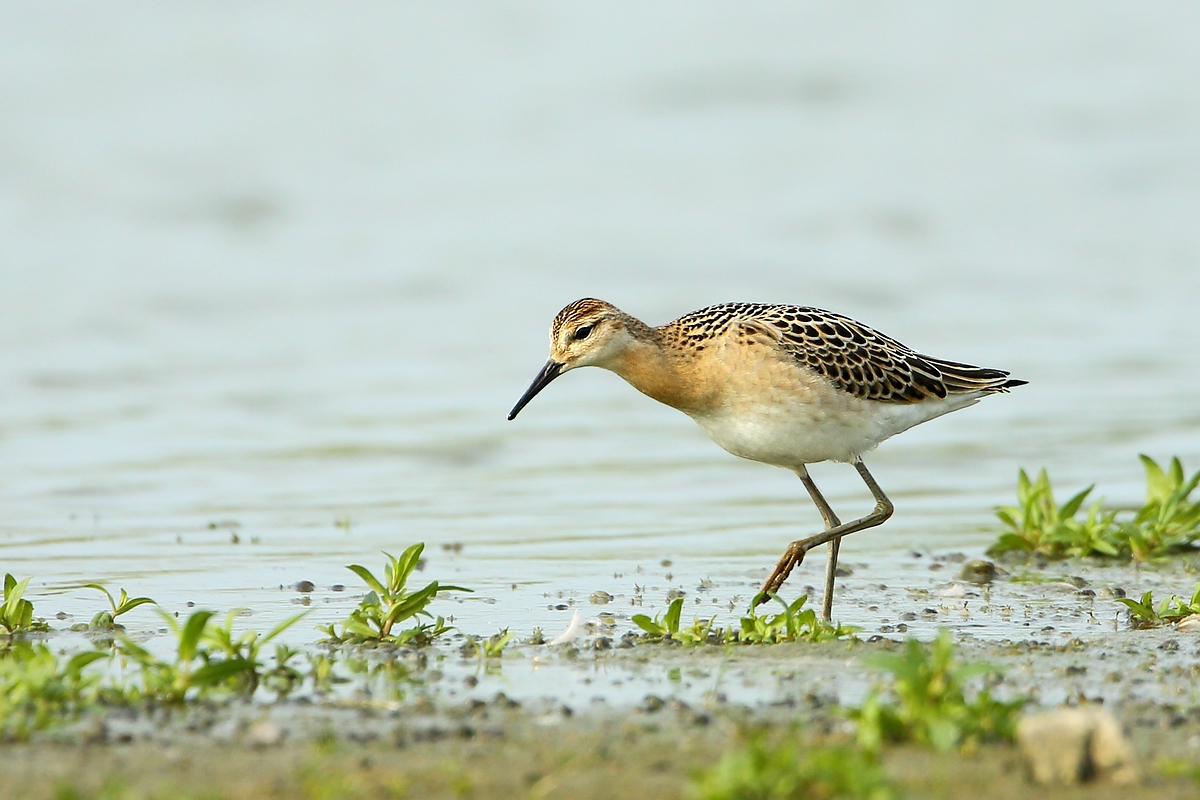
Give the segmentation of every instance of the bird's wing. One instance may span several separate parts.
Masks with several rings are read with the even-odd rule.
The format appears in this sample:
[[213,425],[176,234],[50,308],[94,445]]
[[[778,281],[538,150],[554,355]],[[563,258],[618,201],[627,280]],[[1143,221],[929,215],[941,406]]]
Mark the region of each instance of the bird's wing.
[[801,364],[828,379],[838,388],[857,397],[881,402],[903,404],[946,398],[950,394],[1003,392],[1020,382],[1007,380],[1007,372],[937,359],[921,355],[899,342],[845,316],[815,308],[791,306],[765,306],[753,318],[777,337],[777,346]]

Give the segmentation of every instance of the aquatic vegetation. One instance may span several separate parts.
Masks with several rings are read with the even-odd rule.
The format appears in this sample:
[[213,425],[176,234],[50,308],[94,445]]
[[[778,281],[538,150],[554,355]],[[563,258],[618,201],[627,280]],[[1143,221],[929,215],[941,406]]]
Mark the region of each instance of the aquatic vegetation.
[[864,798],[868,800],[889,800],[897,794],[879,765],[873,753],[845,746],[821,745],[803,745],[794,734],[778,744],[769,744],[762,733],[755,733],[739,748],[724,755],[718,763],[698,773],[688,787],[687,797],[697,800],[825,800],[831,798]]
[[1132,556],[1136,559],[1142,561],[1193,549],[1200,536],[1200,501],[1190,501],[1189,496],[1200,482],[1200,470],[1186,481],[1182,465],[1178,458],[1173,458],[1167,472],[1146,455],[1140,455],[1147,481],[1146,502],[1129,525],[1124,526]]
[[12,575],[6,573],[4,578],[3,595],[4,600],[0,608],[0,632],[10,637],[15,634],[48,631],[49,627],[41,618],[34,618],[34,607],[31,601],[23,598],[23,594],[28,585],[30,578],[17,582]]
[[221,629],[209,624],[214,612],[198,609],[181,624],[171,615],[161,612],[177,641],[174,661],[161,661],[127,637],[120,637],[116,652],[138,666],[135,678],[141,682],[122,687],[127,700],[155,700],[168,703],[179,703],[202,696],[215,689],[221,688],[232,693],[251,694],[258,681],[258,662],[247,657],[241,647],[235,646],[220,659],[203,645]]
[[669,640],[687,644],[774,644],[797,641],[820,642],[852,637],[858,628],[821,621],[812,609],[806,609],[807,595],[802,596],[790,604],[774,593],[769,596],[783,607],[781,613],[758,615],[754,606],[739,622],[737,628],[714,628],[714,619],[694,619],[690,628],[681,628],[683,598],[675,598],[663,615],[657,615],[652,619],[646,615],[634,615],[631,620],[644,631],[643,639],[650,642]]
[[485,639],[478,637],[472,637],[468,640],[473,646],[477,654],[484,659],[501,657],[506,646],[515,636],[507,627]]
[[1059,507],[1055,500],[1050,480],[1044,469],[1033,482],[1022,469],[1018,477],[1018,506],[997,507],[996,515],[1009,529],[986,551],[993,556],[1014,553],[1039,553],[1050,558],[1088,557],[1131,558],[1140,561],[1148,561],[1195,550],[1200,536],[1200,502],[1190,501],[1190,495],[1200,482],[1200,471],[1188,479],[1178,458],[1174,458],[1165,472],[1151,457],[1140,455],[1146,475],[1146,503],[1129,518],[1120,520],[1120,511],[1103,511],[1100,502],[1092,503],[1083,519],[1079,518],[1079,510],[1094,487],[1085,488]]
[[115,600],[109,591],[102,585],[95,583],[84,584],[82,588],[89,588],[102,592],[108,600],[110,605],[110,610],[98,612],[90,622],[89,628],[93,630],[106,631],[124,629],[116,620],[120,616],[141,605],[148,604],[157,604],[153,599],[146,597],[130,598],[124,588],[120,589],[119,600]]
[[658,641],[678,638],[680,619],[682,612],[683,598],[675,598],[669,605],[664,615],[657,615],[652,619],[644,614],[633,615],[631,621],[645,632],[645,640],[650,641]]
[[687,628],[680,628],[684,599],[678,596],[669,605],[664,615],[657,615],[652,619],[645,614],[634,615],[631,621],[644,631],[643,640],[650,642],[670,640],[688,645],[695,645],[707,643],[720,644],[728,640],[730,632],[718,629],[714,631],[712,618],[706,619],[694,618],[692,624]]
[[1018,507],[1004,506],[996,509],[996,515],[1011,531],[1002,535],[987,551],[988,555],[995,556],[1010,552],[1039,552],[1052,558],[1083,557],[1097,554],[1113,557],[1120,555],[1114,522],[1116,512],[1102,512],[1099,502],[1093,504],[1082,521],[1076,515],[1095,486],[1090,486],[1076,494],[1061,506],[1057,504],[1047,472],[1043,468],[1034,482],[1022,468],[1018,475]]
[[[436,580],[421,589],[409,592],[406,584],[417,566],[424,548],[423,542],[408,547],[398,559],[385,552],[388,562],[385,566],[384,580],[380,581],[369,570],[359,565],[351,565],[347,567],[362,579],[371,590],[343,622],[341,633],[337,632],[335,623],[318,629],[327,634],[329,643],[340,644],[387,643],[397,645],[425,646],[451,629],[440,616],[435,618],[425,609],[439,594],[453,591],[468,592],[473,590],[451,585],[440,585]],[[396,624],[423,617],[434,620],[394,633]]]
[[110,657],[108,653],[99,651],[86,651],[63,661],[45,645],[19,642],[4,651],[0,661],[0,740],[26,738],[31,731],[45,727],[54,721],[72,714],[95,698],[99,674],[83,674],[90,663]]
[[751,644],[771,644],[796,641],[819,642],[851,637],[859,629],[849,626],[821,621],[814,610],[804,608],[808,598],[804,594],[790,605],[776,594],[771,594],[770,598],[779,602],[784,610],[776,615],[757,615],[754,601],[748,615],[740,620],[740,628],[733,637],[736,642]]
[[1124,604],[1129,610],[1131,624],[1136,628],[1148,628],[1177,623],[1186,618],[1200,613],[1200,584],[1197,584],[1189,601],[1173,594],[1164,600],[1155,609],[1152,592],[1148,591],[1138,600],[1127,598],[1119,598],[1118,602]]
[[[228,612],[223,625],[218,625],[210,621],[204,628],[203,641],[212,647],[203,653],[212,664],[213,655],[220,654],[222,659],[214,663],[233,662],[244,666],[230,679],[236,685],[237,690],[248,695],[253,693],[259,684],[264,665],[259,656],[260,649],[309,613],[303,612],[292,616],[275,626],[265,635],[260,635],[257,631],[248,630],[236,637],[233,632],[233,622],[240,610],[235,609]],[[276,655],[285,657],[284,664],[294,653],[289,649],[276,649]],[[277,658],[277,669],[281,666]]]
[[902,654],[880,656],[873,660],[874,665],[891,673],[891,686],[888,694],[873,689],[862,707],[851,714],[858,721],[858,741],[865,750],[876,752],[884,742],[916,741],[944,752],[957,747],[968,750],[987,740],[1011,741],[1014,737],[1018,713],[1026,702],[1023,698],[1008,702],[998,701],[982,688],[970,702],[965,698],[965,683],[973,677],[998,674],[995,668],[986,664],[961,664],[955,658],[951,634],[943,629],[935,641],[927,647],[914,639],[907,640]]

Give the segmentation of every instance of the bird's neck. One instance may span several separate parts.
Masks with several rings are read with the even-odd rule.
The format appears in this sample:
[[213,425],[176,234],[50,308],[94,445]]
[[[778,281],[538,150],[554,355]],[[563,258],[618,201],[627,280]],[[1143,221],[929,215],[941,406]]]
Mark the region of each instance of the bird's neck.
[[708,401],[708,392],[699,391],[698,386],[691,378],[686,360],[665,348],[657,330],[642,325],[640,329],[630,329],[631,341],[620,353],[604,366],[617,374],[642,393],[658,401],[687,413],[701,411]]

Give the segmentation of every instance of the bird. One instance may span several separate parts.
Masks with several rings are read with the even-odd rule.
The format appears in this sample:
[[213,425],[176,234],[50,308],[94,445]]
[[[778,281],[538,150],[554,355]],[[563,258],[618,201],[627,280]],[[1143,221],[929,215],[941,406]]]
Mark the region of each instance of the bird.
[[[555,317],[550,328],[550,357],[508,415],[510,422],[550,383],[570,370],[591,366],[611,370],[648,397],[686,413],[716,444],[735,456],[791,470],[799,477],[824,521],[825,531],[790,543],[752,602],[752,608],[776,594],[810,549],[828,544],[822,619],[830,620],[839,546],[843,536],[883,524],[895,508],[864,464],[862,456],[893,435],[950,412],[971,406],[987,395],[1005,393],[1028,382],[1009,378],[1009,372],[929,357],[847,316],[812,307],[781,304],[727,303],[702,308],[654,328],[600,299],[584,298],[566,305]],[[842,523],[811,478],[807,465],[828,461],[852,464],[876,501],[871,514]]]

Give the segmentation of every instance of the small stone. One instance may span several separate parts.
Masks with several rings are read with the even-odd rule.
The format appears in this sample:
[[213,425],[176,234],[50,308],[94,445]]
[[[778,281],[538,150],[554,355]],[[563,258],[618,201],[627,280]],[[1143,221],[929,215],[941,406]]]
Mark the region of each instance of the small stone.
[[1176,624],[1176,630],[1183,632],[1191,632],[1200,631],[1200,615],[1196,614],[1192,614],[1180,620]]
[[986,560],[974,560],[964,564],[958,575],[959,580],[976,585],[984,585],[992,583],[997,576],[997,569],[994,563]]
[[1073,784],[1093,780],[1124,784],[1134,783],[1137,778],[1131,750],[1115,718],[1106,710],[1096,707],[1062,709],[1022,719],[1017,728],[1017,741],[1030,778],[1040,784]]
[[255,747],[269,747],[278,745],[283,740],[283,729],[278,725],[269,721],[261,721],[253,724],[247,729],[245,736],[246,743]]
[[835,570],[835,577],[848,577],[853,575],[853,569],[847,566],[842,565],[838,565]]
[[655,695],[647,695],[638,709],[646,713],[654,713],[660,711],[666,704],[662,698]]
[[597,605],[605,605],[613,600],[613,595],[605,591],[600,590],[592,593],[589,598],[590,603]]
[[303,593],[312,593],[315,589],[315,585],[313,582],[306,580],[301,580],[294,584],[293,588],[296,592]]

